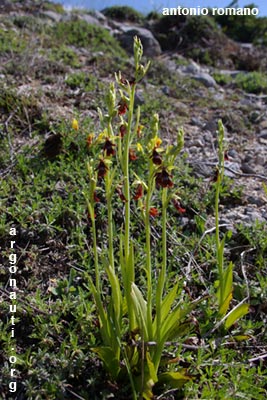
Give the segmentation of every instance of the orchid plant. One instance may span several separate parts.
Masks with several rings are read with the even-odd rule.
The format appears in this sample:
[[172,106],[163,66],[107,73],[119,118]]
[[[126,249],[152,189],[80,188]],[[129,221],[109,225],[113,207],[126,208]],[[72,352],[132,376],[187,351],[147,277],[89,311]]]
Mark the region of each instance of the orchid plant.
[[[166,342],[187,336],[191,329],[191,313],[200,301],[185,301],[181,291],[182,284],[179,279],[169,289],[168,274],[167,235],[167,214],[169,207],[173,207],[181,214],[184,210],[172,177],[176,159],[183,147],[183,130],[179,128],[175,144],[164,146],[159,134],[159,119],[157,114],[153,115],[149,133],[142,137],[142,131],[140,107],[135,107],[135,96],[136,88],[147,72],[149,63],[144,66],[141,62],[143,51],[141,41],[135,36],[134,41],[134,59],[135,71],[133,77],[124,77],[119,73],[115,75],[116,85],[111,83],[106,98],[106,115],[99,109],[99,114],[102,130],[99,135],[89,134],[87,140],[91,153],[87,166],[89,178],[89,191],[85,194],[87,202],[92,234],[94,269],[94,278],[88,273],[89,287],[95,302],[102,343],[93,349],[101,359],[110,375],[115,380],[125,379],[125,374],[129,377],[134,399],[140,398],[149,399],[153,398],[153,386],[159,381],[169,380],[178,387],[180,383],[191,379],[185,370],[160,373],[160,366]],[[223,269],[223,243],[219,237],[218,208],[216,208],[217,228],[216,237],[219,278],[218,298],[220,318],[226,315],[232,291],[231,268]],[[137,251],[133,237],[132,208],[138,212],[145,232],[141,245],[144,256],[142,267],[137,262]],[[107,227],[106,242],[99,238],[97,226],[97,210],[100,202],[105,204]],[[156,217],[161,219],[161,232],[155,249],[151,239],[151,221]],[[140,176],[134,167],[139,153],[143,156],[145,173]],[[220,158],[216,199],[219,204],[220,179],[223,173],[223,165]],[[122,221],[120,225],[114,219],[119,206]],[[220,123],[219,129],[222,146],[223,128]],[[138,283],[142,273],[142,287]]]

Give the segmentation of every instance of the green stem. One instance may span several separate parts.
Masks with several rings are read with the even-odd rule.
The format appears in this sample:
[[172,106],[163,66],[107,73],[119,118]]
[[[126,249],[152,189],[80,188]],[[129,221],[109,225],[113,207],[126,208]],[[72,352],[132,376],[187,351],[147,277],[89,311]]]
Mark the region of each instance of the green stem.
[[[97,241],[97,237],[96,230],[95,219],[94,215],[93,215],[91,215],[92,226],[93,242],[94,261],[95,269],[96,288],[98,293],[100,293],[100,280],[99,265],[98,260]],[[94,206],[93,208],[93,214],[94,214]]]
[[124,185],[124,190],[126,199],[125,208],[125,256],[127,260],[129,256],[130,242],[130,195],[129,162],[129,154],[130,140],[132,125],[133,116],[134,98],[135,88],[133,86],[130,92],[130,97],[128,115],[128,121],[127,132],[125,136],[125,142],[123,158]]
[[109,252],[109,262],[112,269],[114,270],[114,256],[113,237],[113,216],[112,211],[111,196],[108,196],[107,200],[108,214],[108,234]]
[[223,290],[223,267],[221,253],[221,245],[220,238],[219,233],[220,235],[219,224],[219,201],[220,193],[221,177],[220,172],[219,170],[216,184],[215,203],[215,218],[216,234],[215,232],[216,240],[216,250],[217,254],[218,272],[220,288],[220,298],[219,303],[222,304],[223,298],[222,300]]
[[126,299],[129,317],[129,323],[130,331],[135,328],[135,323],[134,310],[132,306],[131,291],[131,286],[134,280],[134,264],[130,258],[130,254],[131,252],[133,257],[133,248],[130,252],[130,226],[131,222],[130,213],[130,187],[129,164],[129,149],[131,141],[131,135],[133,115],[135,91],[135,87],[133,86],[130,91],[130,97],[128,115],[128,121],[127,132],[124,138],[123,159],[123,164],[122,166],[124,178],[124,194],[126,198],[125,207],[125,221],[124,244],[124,257],[126,269],[124,285],[126,294]]
[[[163,294],[167,269],[167,232],[166,228],[167,220],[167,188],[163,188],[162,191],[162,240],[161,238],[162,244],[162,267],[159,273],[158,283],[157,287],[156,296],[156,307],[157,329],[157,334],[156,334],[158,346],[161,342],[161,328],[162,324],[161,311],[163,298]],[[161,355],[158,350],[156,353],[157,355],[155,362],[155,367],[157,371],[159,364]]]
[[147,286],[147,313],[148,331],[149,339],[153,341],[152,317],[152,278],[151,255],[151,234],[150,219],[150,215],[149,210],[150,212],[151,199],[153,188],[154,183],[153,170],[153,164],[150,160],[149,165],[149,179],[147,192],[146,199],[145,224],[146,240],[146,264]]
[[219,218],[219,211],[220,193],[222,182],[224,175],[224,128],[221,120],[219,120],[218,125],[218,148],[219,146],[218,153],[219,162],[218,167],[218,176],[216,184],[215,205],[215,214],[216,234],[216,238],[217,260],[218,266],[219,288],[220,293],[219,300],[219,306],[223,305],[224,299],[224,249],[223,242],[220,241]]

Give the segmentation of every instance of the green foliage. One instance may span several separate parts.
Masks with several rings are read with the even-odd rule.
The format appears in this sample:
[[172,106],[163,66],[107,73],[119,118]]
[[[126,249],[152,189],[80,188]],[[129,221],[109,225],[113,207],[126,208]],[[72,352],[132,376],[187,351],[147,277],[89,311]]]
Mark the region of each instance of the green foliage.
[[217,72],[215,73],[213,73],[213,77],[218,84],[222,86],[224,86],[232,82],[232,79],[230,75],[224,74]]
[[11,54],[16,53],[14,54],[21,53],[26,47],[26,42],[23,36],[18,34],[18,33],[10,29],[7,29],[0,27],[0,54]]
[[105,16],[118,21],[125,21],[141,23],[144,19],[144,16],[133,8],[128,6],[113,6],[111,7],[105,8],[102,12]]
[[60,22],[53,27],[48,29],[51,31],[52,36],[49,40],[49,44],[52,44],[54,46],[62,46],[62,44],[82,47],[89,48],[94,52],[98,52],[102,51],[109,55],[109,54],[118,55],[124,55],[123,51],[116,40],[112,37],[106,29],[93,25],[91,25],[82,20],[71,20],[73,21]]
[[221,120],[219,120],[218,127],[218,153],[219,159],[217,173],[217,180],[215,184],[216,189],[215,202],[215,219],[216,235],[215,233],[216,241],[216,254],[218,270],[218,282],[217,284],[218,288],[217,295],[219,308],[218,313],[218,317],[225,319],[224,327],[228,329],[239,319],[248,313],[249,309],[248,304],[241,303],[233,309],[227,314],[233,295],[233,266],[232,261],[225,267],[224,254],[225,241],[226,237],[225,235],[221,240],[220,236],[219,223],[219,204],[221,187],[224,176],[224,156],[225,152],[224,133],[224,128]]
[[37,99],[33,96],[18,95],[14,88],[8,88],[2,87],[0,94],[0,105],[1,117],[0,122],[3,123],[8,117],[8,116],[12,115],[12,119],[9,124],[5,126],[5,133],[6,137],[10,140],[15,133],[19,131],[24,132],[29,129],[30,124],[30,133],[35,131],[42,130],[46,124],[44,115],[38,104]]
[[87,74],[84,72],[79,72],[68,75],[65,81],[65,82],[71,89],[75,89],[79,88],[86,92],[91,92],[99,90],[101,87],[103,90],[103,85],[96,76],[91,74]]
[[247,92],[252,93],[258,94],[263,93],[267,93],[267,75],[261,72],[260,72],[254,71],[256,72],[250,72],[245,74],[243,73],[238,74],[235,79],[235,84],[240,88]]
[[[260,39],[262,31],[261,27],[263,20],[254,15],[244,15],[240,16],[236,15],[220,15],[216,14],[214,17],[215,21],[221,26],[224,33],[231,38],[237,41],[248,43],[254,42],[256,39]],[[249,4],[244,6],[251,9],[257,6],[254,4]],[[237,0],[234,5],[230,6],[236,8],[237,4]]]
[[151,20],[153,21],[158,20],[162,17],[161,14],[155,11],[151,11],[151,12],[147,14],[145,18],[146,20],[151,21]]
[[42,4],[42,8],[47,11],[53,11],[60,14],[64,14],[65,11],[63,5],[59,3],[56,3],[48,1],[44,1]]
[[213,35],[219,32],[218,27],[217,29],[216,23],[214,23],[213,19],[208,16],[191,16],[190,18],[189,16],[184,27],[183,34],[187,39],[192,41],[192,43],[199,42],[199,40],[208,39]]
[[51,51],[50,57],[49,57],[51,61],[57,61],[61,62],[66,65],[70,66],[74,68],[78,68],[80,65],[76,52],[70,47],[64,45],[58,48],[52,48]]
[[232,79],[229,75],[218,73],[214,73],[213,76],[217,83],[223,86],[229,84],[231,84],[249,93],[261,94],[262,93],[267,93],[267,75],[262,72],[254,71],[252,72],[241,72]]

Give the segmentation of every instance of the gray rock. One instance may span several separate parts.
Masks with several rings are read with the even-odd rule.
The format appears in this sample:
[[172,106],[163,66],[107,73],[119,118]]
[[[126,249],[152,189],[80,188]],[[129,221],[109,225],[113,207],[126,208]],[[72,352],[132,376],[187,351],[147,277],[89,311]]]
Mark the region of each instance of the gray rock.
[[51,10],[46,10],[48,11],[43,11],[39,14],[41,18],[42,17],[47,18],[55,22],[60,22],[63,18],[62,14],[57,13]]
[[135,106],[139,106],[144,104],[145,102],[145,100],[143,94],[139,91],[140,92],[136,92],[135,95]]
[[203,72],[200,73],[196,75],[192,76],[195,80],[199,81],[205,85],[205,86],[209,88],[210,87],[217,87],[217,84],[213,77],[207,73]]
[[254,204],[259,207],[261,207],[266,204],[266,202],[264,198],[260,197],[257,197],[252,195],[247,197],[247,202],[250,204]]
[[201,118],[196,117],[192,117],[191,119],[191,123],[194,125],[202,128],[203,126],[203,122],[199,119]]
[[107,20],[107,19],[104,14],[97,10],[93,10],[89,12],[91,13],[91,15],[98,19],[98,20],[102,22],[106,22]]
[[181,68],[183,73],[188,74],[200,74],[201,72],[201,68],[196,62],[192,61],[190,64],[184,67],[184,66]]
[[135,26],[123,25],[119,25],[120,33],[116,35],[123,48],[129,52],[133,54],[133,40],[134,36],[138,36],[142,43],[143,47],[144,55],[150,57],[157,56],[161,53],[161,49],[159,43],[150,31],[144,28],[139,27]]
[[229,149],[227,152],[228,156],[235,159],[241,158],[240,157],[238,153],[235,149]]
[[[189,161],[189,164],[193,171],[192,171],[194,176],[198,178],[211,178],[213,173],[213,171],[212,167],[205,165],[207,164],[201,163],[190,163]],[[192,147],[190,150],[191,153],[192,149]]]
[[240,172],[240,164],[236,162],[229,161],[225,161],[225,175],[229,177],[234,177],[236,176],[235,172]]
[[265,129],[261,131],[258,135],[259,138],[263,139],[267,139],[267,129]]
[[87,14],[81,14],[80,16],[79,14],[79,19],[84,21],[88,23],[89,24],[93,25],[102,26],[103,28],[103,23],[102,23],[95,17],[91,15]]
[[247,222],[253,223],[257,221],[262,222],[266,221],[265,220],[261,214],[261,213],[253,209],[249,209],[251,210],[245,210],[247,211],[246,214],[245,219],[247,219]]
[[245,162],[244,161],[241,165],[241,169],[243,173],[250,174],[254,174],[255,172],[255,171],[250,165]]
[[195,139],[188,142],[188,147],[195,147],[202,148],[204,145],[203,141],[200,139]]
[[266,163],[266,155],[262,154],[258,154],[256,157],[256,164],[259,166],[264,166]]
[[234,78],[243,71],[239,70],[219,70],[219,73],[224,75],[231,76],[229,77]]
[[165,86],[161,88],[162,92],[167,96],[171,95],[170,94],[170,90],[169,86]]

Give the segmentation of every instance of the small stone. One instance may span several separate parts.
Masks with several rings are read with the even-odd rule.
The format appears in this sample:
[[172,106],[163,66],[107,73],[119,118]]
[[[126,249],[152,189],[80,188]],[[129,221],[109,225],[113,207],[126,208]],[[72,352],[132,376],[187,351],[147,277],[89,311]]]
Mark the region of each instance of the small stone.
[[253,223],[257,221],[262,222],[264,222],[264,218],[262,216],[258,211],[254,210],[247,210],[247,211],[246,215],[249,221]]
[[137,93],[136,91],[135,96],[135,106],[139,106],[144,104],[145,102],[145,100],[142,93],[140,92]]
[[209,87],[207,88],[213,87],[217,87],[217,84],[213,77],[207,73],[204,73],[202,72],[192,77],[194,78],[194,79],[199,81],[205,85],[203,86]]
[[248,164],[244,162],[241,165],[241,169],[243,173],[250,174],[254,174],[255,172],[255,170]]
[[257,197],[252,195],[247,197],[247,202],[250,204],[254,204],[258,206],[259,207],[261,207],[266,204],[266,202],[263,198],[259,197]]
[[164,94],[168,96],[170,95],[170,90],[169,86],[163,86],[165,87],[161,87],[163,88],[161,89]]
[[264,166],[266,162],[266,157],[262,154],[258,154],[256,158],[256,164],[260,166]]
[[203,127],[203,124],[200,119],[196,117],[192,117],[191,119],[191,123],[196,126],[201,127]]
[[201,67],[196,63],[192,61],[192,62],[183,69],[183,72],[187,74],[199,74],[201,71]]
[[190,141],[188,144],[189,147],[196,147],[200,148],[204,146],[204,144],[201,139],[197,139]]
[[259,138],[267,139],[267,129],[263,129],[258,135]]
[[236,159],[240,158],[238,152],[234,149],[229,149],[227,152],[227,153],[229,156],[230,157]]

